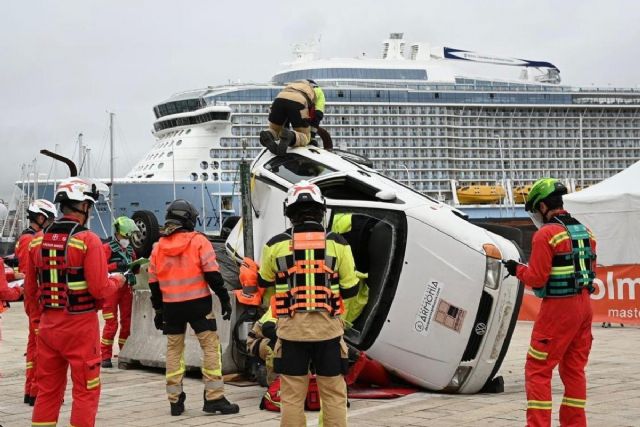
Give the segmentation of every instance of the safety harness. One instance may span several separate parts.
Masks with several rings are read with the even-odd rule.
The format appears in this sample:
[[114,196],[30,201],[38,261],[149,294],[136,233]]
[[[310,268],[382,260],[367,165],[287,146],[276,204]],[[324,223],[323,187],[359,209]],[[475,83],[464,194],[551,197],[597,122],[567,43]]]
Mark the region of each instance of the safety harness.
[[[132,246],[128,246],[125,250],[115,239],[111,238],[108,243],[111,250],[111,256],[109,260],[108,259],[108,264],[117,263],[120,261],[124,261],[125,263],[130,264],[133,262],[134,250]],[[135,275],[127,275],[127,283],[131,285],[135,284]],[[124,273],[126,269],[123,270],[118,272]]]
[[595,277],[594,269],[592,264],[596,257],[591,247],[590,234],[588,229],[578,221],[569,215],[559,215],[554,218],[555,222],[563,226],[565,230],[555,235],[548,241],[554,248],[563,241],[569,239],[572,247],[571,251],[555,254],[552,260],[552,269],[545,287],[533,290],[538,297],[565,297],[575,295],[585,288],[592,293],[594,289],[592,284]]
[[338,275],[335,270],[337,258],[327,255],[326,245],[327,235],[325,231],[316,231],[296,232],[292,228],[291,241],[292,254],[277,258],[276,261],[277,267],[275,288],[276,292],[272,301],[272,312],[276,318],[290,316],[297,312],[309,312],[319,310],[325,310],[332,316],[340,315],[344,310],[342,299],[340,293]]
[[71,266],[68,262],[68,252],[71,248],[81,251],[86,251],[86,245],[82,240],[72,237],[78,233],[87,229],[74,221],[56,221],[46,229],[43,236],[41,249],[42,263],[39,267],[40,291],[40,299],[43,306],[50,309],[64,309],[73,314],[95,311],[96,307],[96,301],[88,290],[88,285],[84,273],[83,266]]

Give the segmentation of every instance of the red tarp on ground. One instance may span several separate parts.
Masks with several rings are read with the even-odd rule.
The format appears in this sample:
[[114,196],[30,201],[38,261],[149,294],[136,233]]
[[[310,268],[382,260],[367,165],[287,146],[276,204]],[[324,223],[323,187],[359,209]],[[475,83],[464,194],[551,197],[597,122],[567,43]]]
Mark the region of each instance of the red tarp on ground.
[[[640,295],[640,265],[635,264],[627,265],[598,266],[594,282],[595,290],[591,297],[594,314],[593,322],[604,322],[630,324],[640,323],[640,304],[638,303]],[[535,320],[542,299],[536,297],[530,289],[526,289],[519,315],[518,320]]]

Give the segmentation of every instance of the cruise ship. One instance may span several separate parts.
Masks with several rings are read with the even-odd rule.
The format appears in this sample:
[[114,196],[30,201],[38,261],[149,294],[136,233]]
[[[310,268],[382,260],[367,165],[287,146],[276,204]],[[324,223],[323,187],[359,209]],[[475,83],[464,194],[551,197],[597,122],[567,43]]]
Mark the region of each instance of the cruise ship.
[[[471,217],[522,216],[522,208],[508,209],[523,200],[513,189],[525,188],[542,175],[562,178],[573,191],[587,187],[628,167],[640,158],[640,90],[629,88],[572,87],[561,83],[559,68],[549,62],[518,59],[405,41],[401,33],[394,33],[383,43],[382,58],[363,56],[339,59],[317,59],[312,45],[297,45],[293,60],[264,84],[231,84],[181,92],[154,106],[153,146],[125,177],[115,181],[112,189],[114,213],[130,215],[143,208],[162,218],[166,204],[176,196],[188,199],[201,209],[203,232],[218,232],[225,217],[239,214],[238,164],[242,158],[253,159],[262,148],[258,140],[259,132],[266,127],[270,104],[285,83],[300,79],[313,79],[323,88],[327,102],[322,126],[332,135],[334,147],[370,159],[374,168],[422,193],[454,205],[459,203],[455,189],[477,186],[499,186],[504,198],[491,205],[462,207]],[[514,79],[479,77],[460,71],[469,63],[514,70]]]

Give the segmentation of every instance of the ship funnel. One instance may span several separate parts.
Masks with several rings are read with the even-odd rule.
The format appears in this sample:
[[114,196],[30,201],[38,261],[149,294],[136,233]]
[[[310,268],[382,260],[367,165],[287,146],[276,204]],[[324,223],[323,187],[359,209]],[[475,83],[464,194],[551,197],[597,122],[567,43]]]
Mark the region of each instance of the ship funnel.
[[425,43],[415,43],[411,45],[410,54],[410,60],[425,61],[430,59],[430,48],[429,44]]
[[388,59],[392,60],[399,59],[404,59],[404,55],[405,43],[403,39],[403,33],[391,33],[389,39],[385,40],[383,44],[383,59]]

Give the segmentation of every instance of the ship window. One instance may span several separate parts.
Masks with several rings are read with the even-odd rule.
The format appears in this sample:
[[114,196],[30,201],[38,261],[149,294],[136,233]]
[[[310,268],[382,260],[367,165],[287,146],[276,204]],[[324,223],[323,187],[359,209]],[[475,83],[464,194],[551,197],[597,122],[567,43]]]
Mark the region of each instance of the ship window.
[[264,167],[280,177],[292,183],[296,183],[302,180],[325,175],[335,172],[335,169],[300,155],[290,153],[283,156],[279,156],[266,163]]
[[203,173],[201,174],[201,178],[203,181],[207,181],[209,177],[208,173]]
[[218,173],[212,173],[212,180],[214,181],[218,181],[219,177]]
[[185,134],[189,134],[191,131],[190,127],[189,129],[186,129]]
[[167,153],[167,157],[170,157],[174,154],[172,153],[174,152],[170,151],[168,152]]
[[177,147],[178,146],[182,144],[182,140],[178,140],[176,143]]
[[217,154],[217,150],[215,149],[210,149],[210,153],[209,153],[211,158],[214,158],[218,157]]
[[218,169],[219,167],[220,166],[218,161],[212,161],[211,164],[211,168],[214,169]]
[[162,169],[164,165],[164,163],[159,163],[158,165],[158,169]]
[[201,161],[200,166],[203,170],[206,170],[208,167],[209,166],[208,161]]
[[198,179],[198,174],[194,172],[190,174],[190,177],[191,181],[197,181]]

